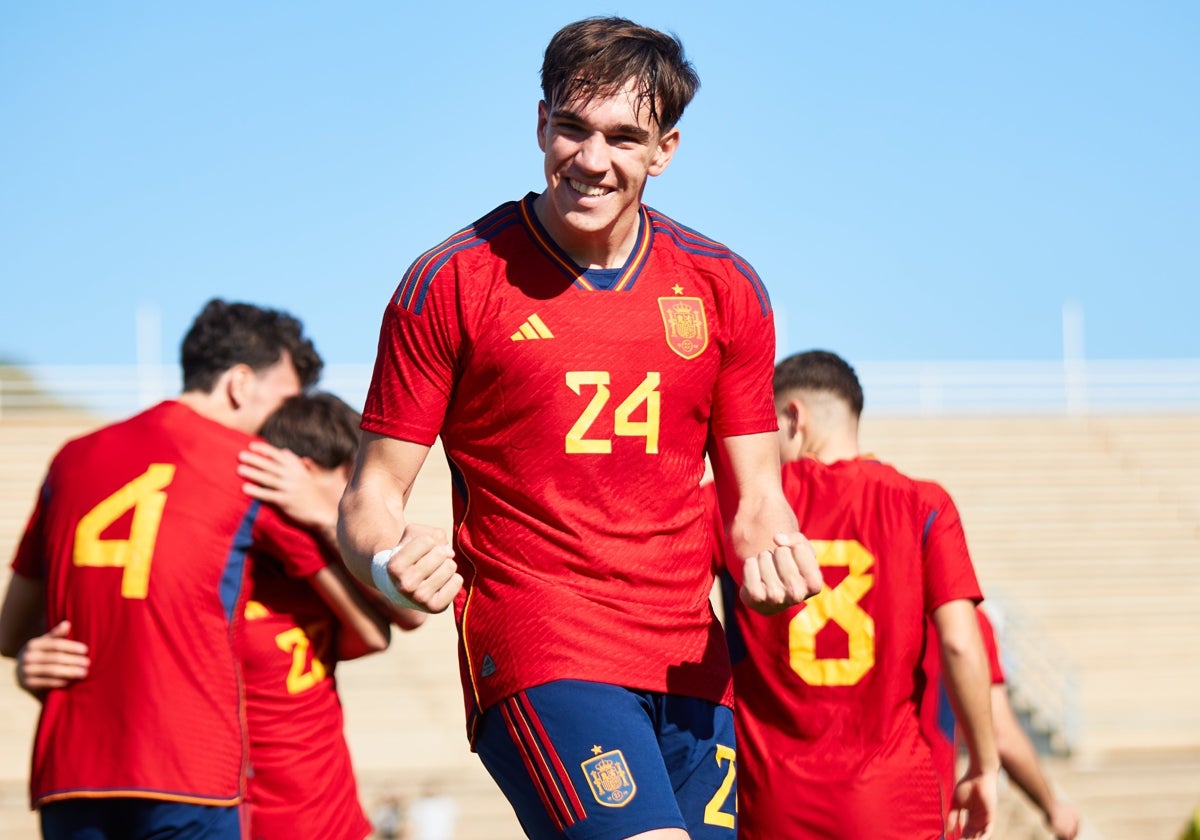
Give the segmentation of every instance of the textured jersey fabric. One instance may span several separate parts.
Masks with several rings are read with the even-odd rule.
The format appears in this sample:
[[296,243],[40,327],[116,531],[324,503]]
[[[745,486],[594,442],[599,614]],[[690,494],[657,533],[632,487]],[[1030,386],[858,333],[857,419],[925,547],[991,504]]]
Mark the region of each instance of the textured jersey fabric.
[[373,830],[362,810],[344,731],[343,713],[335,681],[338,620],[307,580],[290,577],[276,559],[256,552],[252,554],[251,576],[242,637],[251,769],[247,792],[252,840],[361,840]]
[[[729,597],[734,619],[729,622],[737,699],[739,836],[749,838],[939,838],[941,831],[940,796],[930,751],[919,731],[917,704],[927,614],[949,600],[981,598],[956,509],[946,493],[935,494],[882,462],[864,458],[825,464],[807,458],[783,467],[783,490],[797,514],[801,531],[813,542],[825,581],[825,590],[804,604],[767,618]],[[741,585],[741,563],[727,563],[733,587]]]
[[237,455],[253,438],[201,417],[181,403],[170,401],[66,444],[52,461],[39,499],[13,562],[14,573],[46,582],[48,626],[69,618],[72,638],[89,644],[89,677],[47,695],[37,729],[31,778],[33,804],[73,797],[138,797],[218,805],[237,804],[243,795],[246,748],[240,669],[235,657],[234,636],[243,605],[246,553],[255,544],[288,561],[294,574],[309,573],[323,564],[311,538],[241,492]]
[[724,640],[708,600],[713,578],[699,486],[709,437],[773,431],[777,426],[770,394],[774,346],[771,307],[759,277],[737,254],[643,206],[637,243],[625,266],[616,271],[583,272],[555,245],[535,218],[532,196],[504,205],[419,258],[407,272],[384,316],[374,376],[364,411],[364,430],[429,445],[440,433],[453,475],[456,559],[467,583],[456,604],[464,689],[470,713],[523,689],[557,679],[582,679],[730,702],[730,677]]

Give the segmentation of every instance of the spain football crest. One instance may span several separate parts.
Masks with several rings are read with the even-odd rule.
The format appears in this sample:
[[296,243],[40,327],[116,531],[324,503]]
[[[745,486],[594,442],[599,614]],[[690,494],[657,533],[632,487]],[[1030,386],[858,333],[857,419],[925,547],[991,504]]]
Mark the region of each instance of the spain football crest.
[[707,347],[708,339],[708,330],[703,301],[700,297],[659,297],[658,301],[664,324],[667,341],[672,350],[685,359],[692,359],[700,355]]
[[622,807],[632,800],[636,792],[636,785],[621,750],[610,750],[581,763],[584,772],[594,797],[599,804],[609,807]]

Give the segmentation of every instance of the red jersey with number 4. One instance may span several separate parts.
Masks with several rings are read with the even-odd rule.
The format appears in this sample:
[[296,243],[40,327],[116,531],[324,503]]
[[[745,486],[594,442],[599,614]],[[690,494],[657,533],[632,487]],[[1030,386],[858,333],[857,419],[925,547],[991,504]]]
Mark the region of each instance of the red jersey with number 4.
[[699,488],[709,434],[720,437],[772,431],[773,320],[765,288],[753,270],[732,252],[646,207],[640,208],[637,243],[621,269],[581,271],[551,239],[535,217],[532,195],[499,208],[419,259],[408,271],[384,317],[374,376],[365,407],[363,429],[427,445],[441,434],[455,483],[456,559],[467,583],[455,606],[468,708],[485,708],[518,690],[558,679],[581,679],[731,702],[726,646],[708,599],[712,583],[707,529]]
[[248,789],[251,840],[361,840],[373,831],[361,807],[343,727],[343,713],[335,681],[338,620],[307,580],[290,577],[275,559],[255,553],[242,637],[251,768]]
[[126,420],[67,443],[54,459],[13,564],[14,573],[46,582],[48,626],[70,619],[72,637],[89,645],[89,677],[47,695],[38,726],[30,778],[33,805],[73,797],[136,797],[220,805],[237,804],[243,795],[246,752],[240,669],[235,657],[234,627],[241,619],[246,551],[256,544],[287,560],[293,573],[312,573],[322,562],[313,539],[243,493],[237,457],[252,437],[201,417],[180,402],[168,401]]
[[[752,611],[735,598],[730,633],[737,698],[739,838],[860,838],[908,840],[940,837],[942,825],[940,794],[929,748],[920,734],[917,707],[927,614],[948,600],[981,598],[955,505],[944,491],[934,500],[914,481],[875,459],[853,459],[828,465],[807,458],[783,467],[783,486],[803,532],[812,542],[826,582],[823,591],[803,604],[769,618]],[[741,586],[741,563],[728,563],[734,586]]]

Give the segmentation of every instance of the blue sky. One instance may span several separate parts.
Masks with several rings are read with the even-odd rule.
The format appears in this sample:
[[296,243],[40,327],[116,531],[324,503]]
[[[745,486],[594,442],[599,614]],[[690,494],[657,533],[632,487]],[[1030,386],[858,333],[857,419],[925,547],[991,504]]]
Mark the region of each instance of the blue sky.
[[1192,2],[717,3],[713,2],[335,3],[90,3],[62,2],[0,4],[0,283],[0,359],[34,364],[134,362],[137,309],[160,312],[163,360],[174,361],[181,333],[206,299],[217,296],[279,306],[302,316],[329,362],[370,362],[382,307],[414,256],[501,202],[543,186],[534,132],[541,50],[558,26],[591,13],[621,14],[680,35],[701,76],[702,89],[681,122],[682,146],[669,171],[648,185],[647,203],[736,249],[760,271],[786,321],[784,351],[826,346],[853,360],[1042,360],[1061,356],[1063,305],[1083,311],[1085,355],[1097,359],[1200,358],[1200,5]]

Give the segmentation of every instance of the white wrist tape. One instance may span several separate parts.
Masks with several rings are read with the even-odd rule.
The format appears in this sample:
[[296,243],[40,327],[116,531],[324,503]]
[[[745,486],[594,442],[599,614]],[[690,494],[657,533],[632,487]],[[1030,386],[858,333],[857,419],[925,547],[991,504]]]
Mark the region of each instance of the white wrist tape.
[[409,599],[397,589],[388,571],[388,564],[392,557],[401,549],[398,545],[392,548],[381,550],[373,556],[371,569],[372,579],[376,587],[389,601],[403,608],[425,611],[422,607]]

